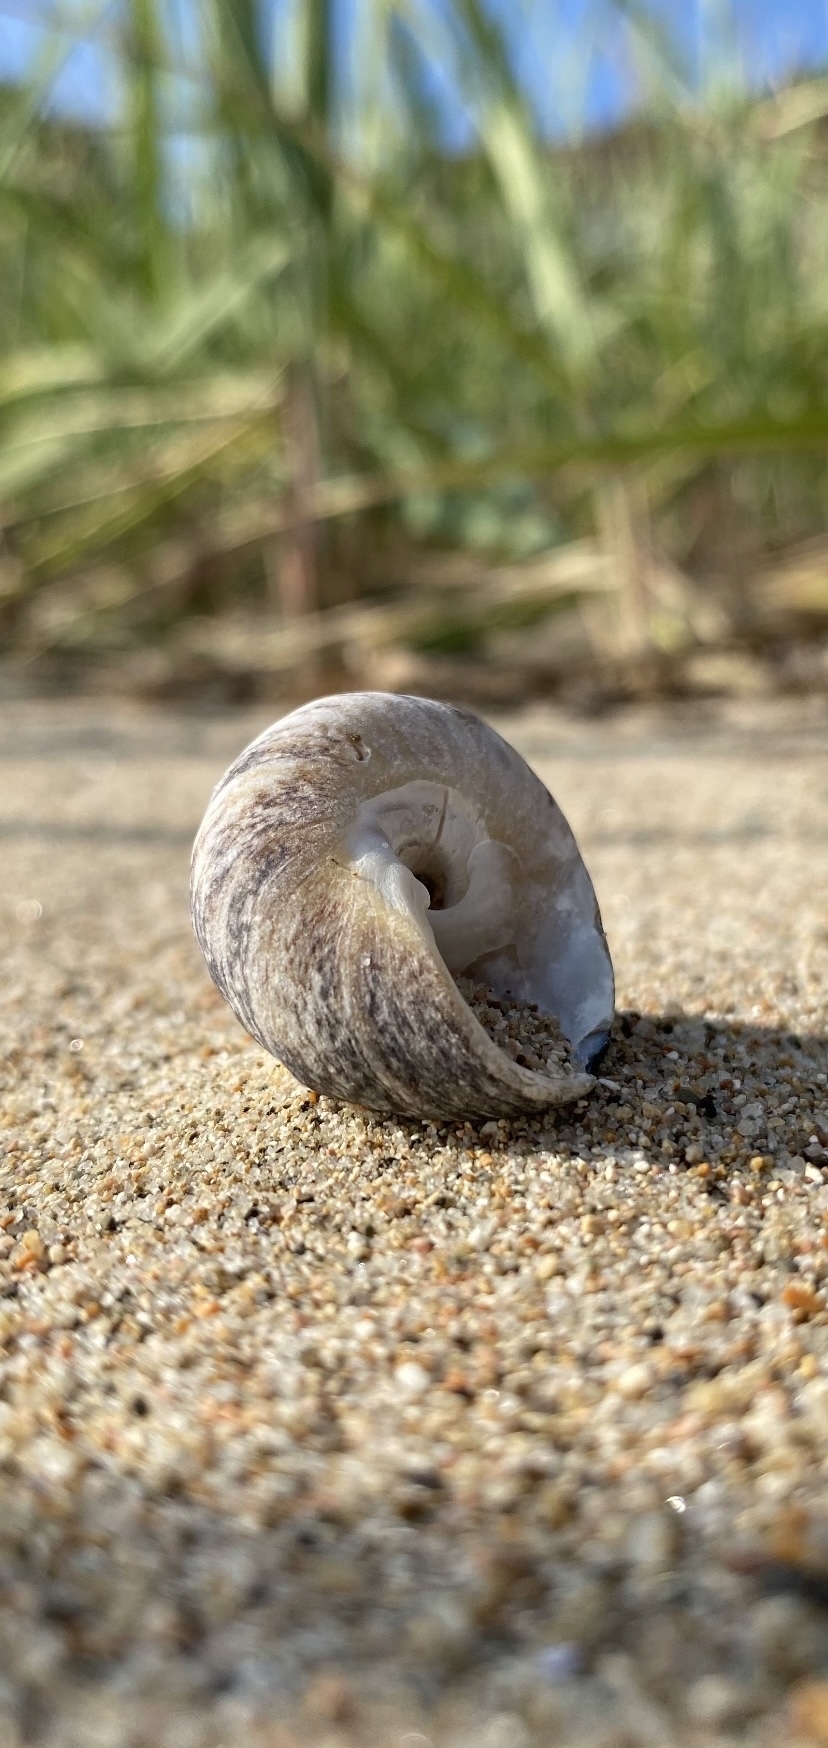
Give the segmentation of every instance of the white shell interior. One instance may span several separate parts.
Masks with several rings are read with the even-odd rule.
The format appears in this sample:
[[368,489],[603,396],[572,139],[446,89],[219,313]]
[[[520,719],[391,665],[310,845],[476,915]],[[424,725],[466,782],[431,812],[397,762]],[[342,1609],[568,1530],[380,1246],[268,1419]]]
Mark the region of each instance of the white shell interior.
[[375,796],[361,806],[346,846],[357,872],[377,888],[386,902],[418,916],[451,975],[471,974],[499,994],[537,1003],[542,1010],[555,1015],[577,1058],[586,1061],[611,1022],[613,1007],[612,973],[605,942],[596,923],[594,893],[578,854],[562,855],[550,882],[548,862],[534,886],[515,849],[489,838],[484,824],[459,791],[440,783],[416,781]]

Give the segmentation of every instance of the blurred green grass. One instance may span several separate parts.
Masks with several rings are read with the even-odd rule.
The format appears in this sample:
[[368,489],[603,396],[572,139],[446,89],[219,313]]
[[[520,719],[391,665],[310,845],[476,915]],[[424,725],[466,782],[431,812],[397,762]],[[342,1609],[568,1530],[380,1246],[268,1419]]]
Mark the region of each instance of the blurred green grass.
[[[449,656],[575,610],[596,660],[698,646],[750,621],[780,555],[803,548],[816,616],[825,606],[817,546],[826,523],[828,412],[828,80],[816,77],[761,99],[731,81],[701,94],[682,76],[678,52],[625,3],[630,47],[647,70],[649,108],[614,134],[550,147],[513,72],[508,43],[479,0],[452,0],[437,11],[408,0],[365,0],[355,75],[346,71],[328,0],[303,0],[267,48],[257,0],[201,0],[197,54],[186,64],[172,42],[164,0],[128,0],[102,20],[119,69],[120,110],[110,126],[55,119],[48,98],[66,41],[57,31],[25,86],[0,88],[0,609],[3,640],[31,663],[99,659],[146,648],[220,648],[223,625],[266,617],[270,668],[316,660],[336,634],[354,673],[375,638]],[[432,57],[450,67],[474,126],[474,149],[448,154],[423,70]]]

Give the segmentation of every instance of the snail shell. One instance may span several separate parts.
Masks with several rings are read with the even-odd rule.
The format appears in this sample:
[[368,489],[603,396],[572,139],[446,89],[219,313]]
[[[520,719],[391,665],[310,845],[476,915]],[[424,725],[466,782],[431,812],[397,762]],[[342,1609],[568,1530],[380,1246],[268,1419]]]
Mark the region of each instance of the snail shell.
[[613,972],[593,888],[568,824],[550,794],[517,752],[472,712],[414,697],[368,692],[320,699],[279,720],[240,754],[213,793],[194,845],[191,887],[194,928],[212,978],[247,1031],[309,1087],[334,1098],[417,1118],[516,1116],[581,1097],[593,1083],[589,1073],[548,1074],[521,1067],[492,1041],[460,994],[453,976],[467,973],[500,995],[530,1001],[558,1018],[578,1071],[587,1069],[604,1050],[613,1011]]

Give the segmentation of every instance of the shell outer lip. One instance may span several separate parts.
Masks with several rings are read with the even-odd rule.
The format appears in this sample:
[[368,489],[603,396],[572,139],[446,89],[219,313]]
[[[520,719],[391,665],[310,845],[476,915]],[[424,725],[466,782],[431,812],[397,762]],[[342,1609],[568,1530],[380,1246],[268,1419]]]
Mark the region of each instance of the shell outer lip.
[[573,1065],[594,1076],[605,1059],[611,1040],[611,1023],[605,1028],[598,1028],[579,1041],[572,1051]]

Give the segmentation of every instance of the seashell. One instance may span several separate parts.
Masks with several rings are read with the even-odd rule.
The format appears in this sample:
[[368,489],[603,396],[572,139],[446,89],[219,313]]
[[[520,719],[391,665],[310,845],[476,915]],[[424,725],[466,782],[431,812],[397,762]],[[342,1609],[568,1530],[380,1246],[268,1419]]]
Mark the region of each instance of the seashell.
[[[546,788],[514,749],[472,712],[421,698],[368,692],[322,698],[280,719],[240,754],[215,789],[195,841],[191,883],[193,925],[212,978],[247,1031],[308,1087],[337,1099],[418,1118],[512,1117],[579,1098],[594,1084],[589,1072],[605,1049],[613,1011],[613,972],[594,891],[568,823]],[[540,1072],[521,1066],[493,1041],[467,1005],[454,980],[463,972],[501,996],[529,1002],[556,1016],[572,1050],[573,1072]]]

